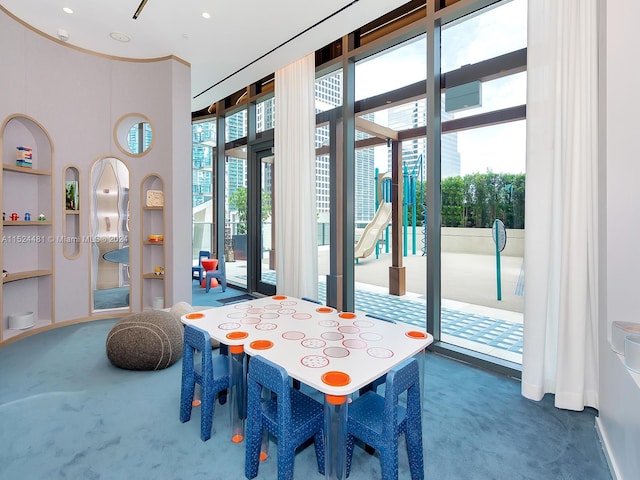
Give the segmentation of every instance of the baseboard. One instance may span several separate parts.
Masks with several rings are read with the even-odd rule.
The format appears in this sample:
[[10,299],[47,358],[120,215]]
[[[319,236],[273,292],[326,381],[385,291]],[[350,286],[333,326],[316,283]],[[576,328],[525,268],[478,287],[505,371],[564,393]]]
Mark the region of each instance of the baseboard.
[[605,431],[603,429],[599,417],[595,417],[595,428],[603,450],[613,480],[623,480],[623,478],[619,475],[619,471],[614,460],[609,453],[610,449],[610,445]]

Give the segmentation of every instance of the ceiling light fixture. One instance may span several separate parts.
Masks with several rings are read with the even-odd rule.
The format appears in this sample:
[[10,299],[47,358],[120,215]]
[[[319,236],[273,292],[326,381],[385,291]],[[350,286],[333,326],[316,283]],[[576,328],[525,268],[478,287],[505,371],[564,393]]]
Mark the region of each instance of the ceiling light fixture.
[[111,32],[110,35],[111,38],[117,41],[125,43],[129,42],[131,39],[129,36],[124,33],[120,32]]
[[207,12],[203,12],[202,15],[203,18],[208,19],[212,16]]
[[71,8],[67,7],[63,7],[63,11],[68,14],[73,14],[73,10]]

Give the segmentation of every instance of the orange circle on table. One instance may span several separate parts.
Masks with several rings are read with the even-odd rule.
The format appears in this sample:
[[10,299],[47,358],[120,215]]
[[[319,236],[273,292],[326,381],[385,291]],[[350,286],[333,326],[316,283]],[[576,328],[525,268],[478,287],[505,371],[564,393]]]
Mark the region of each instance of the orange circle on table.
[[192,401],[192,407],[196,407],[201,405],[201,401],[202,400],[196,399]]
[[283,295],[278,295],[271,297],[275,300],[283,300],[287,299],[287,297]]
[[205,315],[202,313],[190,313],[184,316],[187,319],[199,319],[204,317]]
[[427,334],[423,332],[417,331],[409,331],[405,333],[405,335],[411,338],[418,339],[422,339],[427,338]]
[[337,371],[330,371],[323,374],[321,378],[324,383],[331,386],[336,386],[336,387],[349,385],[350,379],[349,375],[343,372]]
[[266,461],[268,457],[268,453],[261,450],[259,458],[260,462]]
[[231,339],[236,339],[234,340],[243,339],[249,336],[248,332],[238,331],[234,331],[226,334],[226,338]]
[[234,443],[239,443],[243,441],[243,436],[239,434],[235,434],[237,435],[233,435],[231,441]]
[[356,314],[351,312],[342,312],[337,315],[341,318],[347,319],[351,319],[356,318]]
[[265,350],[270,348],[273,346],[273,342],[269,340],[256,340],[250,343],[250,347],[257,350]]
[[316,309],[317,312],[322,313],[329,313],[333,312],[333,309],[328,307],[320,307]]

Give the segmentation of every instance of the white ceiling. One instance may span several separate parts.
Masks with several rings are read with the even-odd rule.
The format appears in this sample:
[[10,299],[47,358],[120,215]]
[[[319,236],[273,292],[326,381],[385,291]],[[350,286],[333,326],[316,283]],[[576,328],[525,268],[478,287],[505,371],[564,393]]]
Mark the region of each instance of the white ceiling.
[[[173,55],[189,63],[191,67],[192,112],[204,108],[245,86],[314,51],[407,2],[407,0],[326,0],[319,1],[301,0],[190,0],[184,1],[148,0],[137,20],[132,19],[142,0],[0,0],[0,5],[10,13],[45,34],[57,39],[60,28],[68,33],[67,44],[103,54],[125,58],[146,59]],[[131,39],[124,44],[111,38],[112,32],[123,33]],[[63,7],[72,8],[73,14],[64,13]],[[209,19],[202,18],[203,11],[211,14]],[[330,18],[309,30],[304,31],[326,18]]]

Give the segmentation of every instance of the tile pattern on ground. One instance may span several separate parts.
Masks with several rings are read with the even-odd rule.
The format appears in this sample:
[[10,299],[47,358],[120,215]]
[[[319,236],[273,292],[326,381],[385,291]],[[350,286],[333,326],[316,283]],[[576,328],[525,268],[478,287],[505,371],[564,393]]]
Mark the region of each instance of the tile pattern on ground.
[[[523,325],[472,313],[464,312],[442,307],[442,333],[522,355],[523,347]],[[373,314],[377,316],[424,327],[426,322],[426,302],[415,299],[383,294],[365,290],[356,290],[355,309]],[[319,281],[317,298],[324,303],[326,299],[326,285],[325,281]],[[263,279],[275,285],[275,272],[263,273]]]

